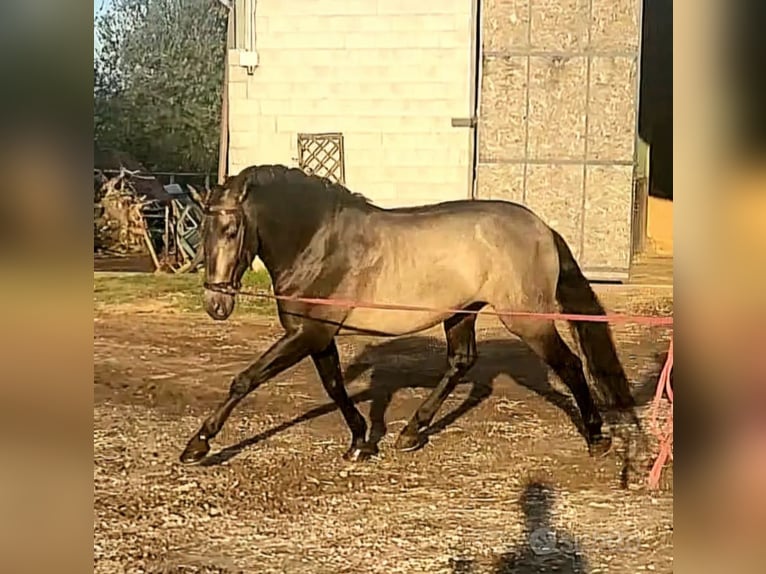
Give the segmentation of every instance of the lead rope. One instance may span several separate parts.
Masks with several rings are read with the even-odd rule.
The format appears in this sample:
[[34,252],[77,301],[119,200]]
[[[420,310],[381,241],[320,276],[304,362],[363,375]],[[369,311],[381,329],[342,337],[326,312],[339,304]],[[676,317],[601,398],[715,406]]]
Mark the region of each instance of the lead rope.
[[[648,484],[652,490],[658,488],[662,471],[668,460],[672,459],[673,439],[673,393],[670,376],[673,368],[673,339],[671,338],[666,362],[661,372],[651,409],[652,429],[659,442],[659,452],[649,473]],[[659,411],[664,393],[667,394],[669,403],[668,414],[664,427],[659,423]]]

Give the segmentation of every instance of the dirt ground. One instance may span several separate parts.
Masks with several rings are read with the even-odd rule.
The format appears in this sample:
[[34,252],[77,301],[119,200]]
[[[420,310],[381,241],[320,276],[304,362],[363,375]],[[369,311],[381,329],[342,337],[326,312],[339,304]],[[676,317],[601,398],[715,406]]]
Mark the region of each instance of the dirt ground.
[[150,273],[154,272],[155,267],[150,255],[146,254],[118,255],[99,254],[94,256],[94,271],[99,272],[133,272]]
[[[122,306],[116,312],[101,308],[95,317],[94,390],[95,572],[220,573],[224,572],[391,573],[573,572],[592,573],[672,572],[672,469],[667,470],[661,490],[649,493],[644,486],[652,441],[620,440],[606,457],[592,460],[572,419],[577,419],[570,395],[535,357],[487,317],[480,318],[479,362],[438,415],[426,447],[407,454],[392,449],[397,432],[439,378],[446,362],[442,332],[391,340],[344,338],[339,342],[350,394],[379,433],[387,426],[376,460],[353,464],[340,459],[350,440],[344,421],[324,393],[313,366],[306,361],[260,388],[236,410],[213,446],[213,455],[205,465],[187,468],[176,461],[186,441],[212,407],[225,396],[231,377],[264,350],[281,332],[271,317],[242,317],[218,324],[201,315]],[[641,401],[650,397],[670,334],[666,328],[619,326],[614,329],[622,359]],[[612,310],[633,309],[632,296],[613,296]]]

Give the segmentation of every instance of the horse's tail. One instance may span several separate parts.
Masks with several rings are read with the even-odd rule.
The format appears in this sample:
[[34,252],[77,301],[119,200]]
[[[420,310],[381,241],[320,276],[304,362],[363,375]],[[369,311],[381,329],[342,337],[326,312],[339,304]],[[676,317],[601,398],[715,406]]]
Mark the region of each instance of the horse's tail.
[[[569,321],[572,327],[586,360],[588,368],[603,398],[618,409],[629,409],[636,405],[630,392],[628,380],[617,354],[608,323],[591,321]],[[552,230],[559,257],[559,274],[556,291],[556,298],[565,314],[606,315],[605,311],[577,263],[570,249],[562,237],[556,231]]]

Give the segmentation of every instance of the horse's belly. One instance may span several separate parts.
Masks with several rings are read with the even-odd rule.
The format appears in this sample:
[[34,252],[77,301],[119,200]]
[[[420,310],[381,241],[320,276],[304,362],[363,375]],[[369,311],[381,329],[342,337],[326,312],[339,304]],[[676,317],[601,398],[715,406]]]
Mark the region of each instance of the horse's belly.
[[362,309],[355,309],[348,315],[341,328],[340,334],[346,334],[360,332],[385,336],[398,336],[410,334],[422,331],[441,323],[452,314],[448,312],[440,313],[429,311]]
[[406,306],[428,310],[422,311],[407,309],[398,310],[359,308],[353,309],[343,323],[342,330],[361,331],[392,336],[408,335],[428,329],[442,322],[467,305],[481,298],[489,272],[482,259],[469,249],[447,248],[442,237],[439,242],[424,231],[409,238],[412,245],[419,245],[416,250],[411,249],[402,255],[397,252],[390,253],[375,275],[367,278],[343,293],[345,297],[361,301]]

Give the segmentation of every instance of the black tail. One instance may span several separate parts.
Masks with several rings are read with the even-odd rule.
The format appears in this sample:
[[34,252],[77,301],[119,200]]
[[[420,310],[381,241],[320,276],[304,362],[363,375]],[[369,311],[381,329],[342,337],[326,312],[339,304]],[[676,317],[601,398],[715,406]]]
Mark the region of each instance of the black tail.
[[[611,405],[621,409],[629,409],[636,405],[630,392],[628,380],[617,354],[608,323],[588,321],[570,321],[586,360],[588,368],[601,394]],[[564,240],[557,232],[552,231],[559,256],[560,268],[556,292],[556,297],[564,313],[572,314],[605,315],[605,311],[574,258],[573,254]]]

